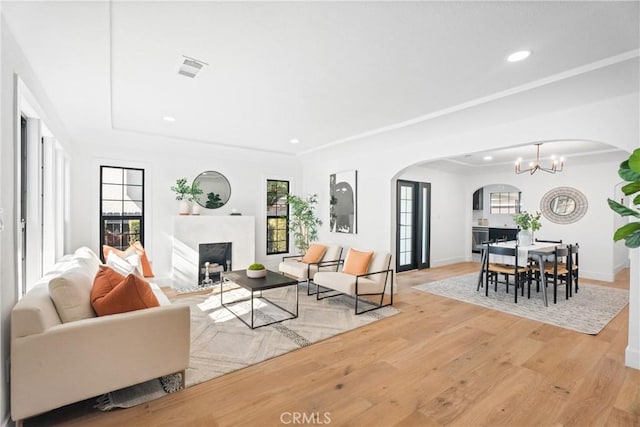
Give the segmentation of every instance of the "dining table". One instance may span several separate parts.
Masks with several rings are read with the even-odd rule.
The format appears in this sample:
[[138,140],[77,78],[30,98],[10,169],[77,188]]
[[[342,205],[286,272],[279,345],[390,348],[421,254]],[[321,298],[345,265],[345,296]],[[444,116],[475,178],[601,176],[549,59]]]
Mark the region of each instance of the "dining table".
[[[544,266],[545,258],[553,254],[558,244],[552,243],[538,242],[527,245],[519,245],[515,241],[510,241],[494,243],[489,243],[488,245],[501,247],[518,248],[518,262],[519,266],[526,267],[530,259],[535,260],[538,264],[540,272],[544,271]],[[482,244],[481,253],[481,266],[478,279],[479,285],[482,281],[485,262],[488,255],[487,244]],[[513,257],[494,255],[490,255],[493,262],[504,264],[513,264]],[[543,289],[542,296],[545,308],[548,305],[546,290],[547,286],[547,278],[545,274],[541,274],[543,282]]]

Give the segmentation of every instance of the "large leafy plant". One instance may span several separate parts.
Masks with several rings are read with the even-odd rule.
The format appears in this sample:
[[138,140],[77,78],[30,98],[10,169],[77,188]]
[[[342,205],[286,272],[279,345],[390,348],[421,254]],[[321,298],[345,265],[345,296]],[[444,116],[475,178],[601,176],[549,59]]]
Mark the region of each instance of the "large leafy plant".
[[532,214],[526,211],[513,215],[514,223],[524,230],[531,230],[532,233],[540,229],[541,228],[541,224],[540,220],[541,216],[541,212],[536,211],[536,213]]
[[303,254],[307,250],[311,243],[317,239],[317,230],[318,226],[322,225],[322,221],[317,218],[314,211],[318,200],[317,194],[310,195],[305,199],[298,196],[289,194],[287,197],[287,202],[290,208],[290,214],[289,227],[294,235],[294,244]]
[[[628,183],[622,187],[622,192],[627,196],[635,195],[631,204],[635,206],[640,204],[640,194],[635,193],[640,192],[640,149],[635,149],[629,158],[621,163],[618,172],[618,176]],[[624,225],[616,230],[613,237],[614,241],[625,240],[625,245],[630,248],[635,248],[640,247],[640,222],[634,221]],[[628,207],[623,204],[609,198],[607,201],[611,209],[623,217],[630,216],[640,219],[640,212],[632,207]]]

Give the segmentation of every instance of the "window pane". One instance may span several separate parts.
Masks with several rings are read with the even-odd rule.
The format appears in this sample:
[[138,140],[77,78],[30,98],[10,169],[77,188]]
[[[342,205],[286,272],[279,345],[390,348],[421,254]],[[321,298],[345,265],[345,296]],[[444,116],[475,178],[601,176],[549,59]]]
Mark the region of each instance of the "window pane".
[[138,170],[126,169],[124,172],[125,184],[142,186],[143,184],[143,175],[142,170]]
[[138,186],[125,186],[125,200],[142,201],[143,197],[142,192],[142,187]]
[[124,204],[124,210],[123,215],[129,216],[134,215],[138,216],[142,214],[142,204],[141,202],[137,202],[125,201]]
[[122,201],[102,201],[102,214],[110,216],[122,216]]
[[103,199],[110,200],[121,200],[123,195],[122,191],[123,189],[122,185],[102,184],[102,195]]
[[113,168],[103,167],[102,170],[102,183],[122,184],[122,178],[123,172],[121,168]]

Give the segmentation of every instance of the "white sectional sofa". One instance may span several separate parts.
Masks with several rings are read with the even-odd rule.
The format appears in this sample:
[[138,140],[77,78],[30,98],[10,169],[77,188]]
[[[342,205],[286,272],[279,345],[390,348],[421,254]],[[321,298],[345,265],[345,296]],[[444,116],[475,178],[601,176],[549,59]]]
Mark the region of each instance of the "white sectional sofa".
[[[83,299],[89,297],[90,287],[100,262],[96,255],[87,248],[81,248],[71,256],[67,255],[16,304],[11,314],[11,417],[17,421],[75,402],[176,372],[184,372],[189,362],[190,332],[190,313],[187,305],[171,305],[158,286],[151,286],[161,306],[96,318],[87,299],[88,309]],[[61,277],[75,284],[81,283],[77,307],[71,307],[61,318],[50,293],[50,281]],[[69,319],[69,314],[81,318],[77,320]]]

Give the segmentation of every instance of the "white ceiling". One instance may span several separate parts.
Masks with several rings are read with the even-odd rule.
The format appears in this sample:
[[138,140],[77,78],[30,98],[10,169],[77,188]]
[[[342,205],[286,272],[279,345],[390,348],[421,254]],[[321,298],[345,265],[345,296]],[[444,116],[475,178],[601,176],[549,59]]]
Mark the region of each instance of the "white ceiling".
[[[297,154],[409,122],[425,120],[508,97],[522,107],[505,109],[505,117],[549,100],[547,88],[553,87],[556,107],[638,90],[639,2],[259,2],[55,2],[3,2],[1,11],[72,139],[83,143],[91,141],[91,133],[106,129],[172,137],[260,150]],[[182,54],[209,63],[195,80],[176,73]],[[569,143],[566,154],[604,151],[607,146]],[[508,53],[527,48],[534,52],[528,60],[514,64],[504,61]],[[513,162],[514,152],[505,151],[503,156]],[[168,115],[177,118],[172,124],[161,119]],[[293,137],[301,141],[296,145],[288,143]],[[471,158],[453,159],[469,164]]]

